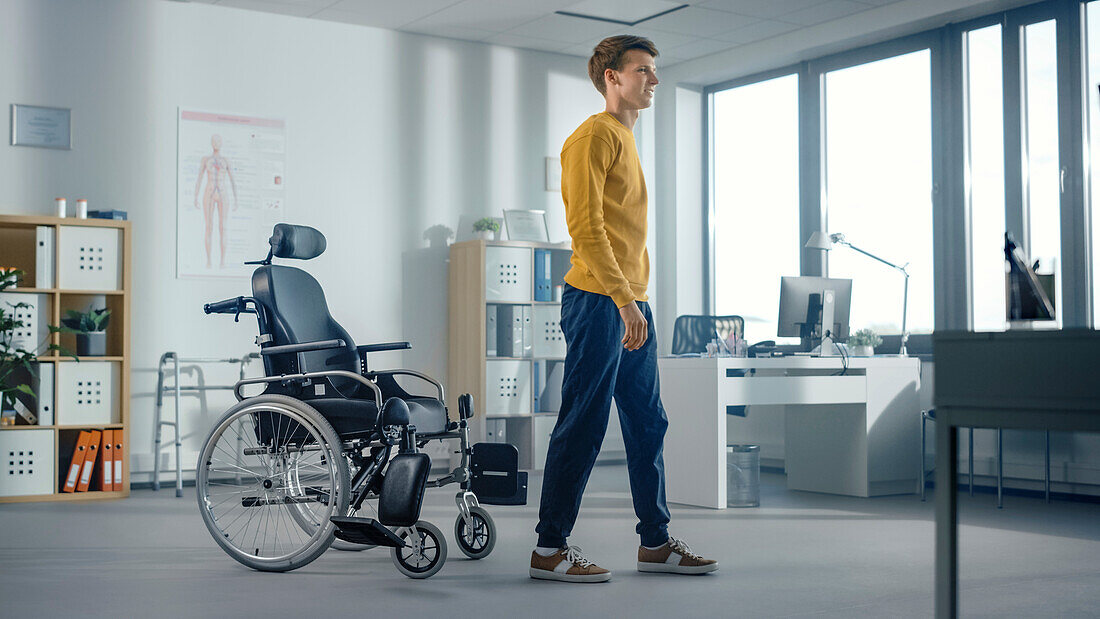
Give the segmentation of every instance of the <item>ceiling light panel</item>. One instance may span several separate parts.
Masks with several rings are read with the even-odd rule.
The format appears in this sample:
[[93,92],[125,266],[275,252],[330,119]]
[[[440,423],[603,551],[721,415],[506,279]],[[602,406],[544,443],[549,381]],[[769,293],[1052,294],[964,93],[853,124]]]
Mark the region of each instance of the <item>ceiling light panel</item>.
[[671,12],[686,6],[683,2],[671,2],[663,0],[584,0],[562,8],[557,13],[579,18],[585,18],[632,25],[642,22],[653,17]]

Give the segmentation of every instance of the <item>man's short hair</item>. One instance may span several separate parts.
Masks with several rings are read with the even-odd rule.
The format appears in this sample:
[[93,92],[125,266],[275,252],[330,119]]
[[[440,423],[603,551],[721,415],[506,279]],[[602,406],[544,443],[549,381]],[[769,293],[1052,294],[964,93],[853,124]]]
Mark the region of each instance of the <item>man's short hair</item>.
[[619,35],[604,39],[594,48],[593,53],[588,62],[588,69],[590,77],[597,90],[606,97],[606,86],[604,76],[607,69],[621,71],[623,57],[627,51],[634,49],[642,50],[655,57],[660,55],[653,42],[645,37],[630,35]]

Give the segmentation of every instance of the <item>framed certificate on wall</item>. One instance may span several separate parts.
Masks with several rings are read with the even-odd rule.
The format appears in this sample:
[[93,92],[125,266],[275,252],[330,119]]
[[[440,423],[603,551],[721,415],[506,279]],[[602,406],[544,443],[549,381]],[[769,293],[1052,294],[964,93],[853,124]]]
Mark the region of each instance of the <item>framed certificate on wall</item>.
[[548,242],[548,233],[544,210],[504,210],[504,218],[509,240],[544,242]]
[[71,150],[71,110],[67,108],[60,108],[15,104],[11,104],[11,146],[28,146],[66,150]]

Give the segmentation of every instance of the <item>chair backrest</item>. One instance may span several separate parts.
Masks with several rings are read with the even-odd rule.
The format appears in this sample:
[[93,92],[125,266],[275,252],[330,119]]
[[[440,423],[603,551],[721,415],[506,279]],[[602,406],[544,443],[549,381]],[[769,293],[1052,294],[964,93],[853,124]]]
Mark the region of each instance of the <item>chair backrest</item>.
[[733,315],[718,316],[700,315],[680,315],[675,322],[671,354],[698,353],[705,352],[707,344],[720,335],[724,340],[732,332],[740,338],[744,338],[744,321],[741,316]]
[[[354,341],[343,327],[335,321],[329,312],[322,288],[312,276],[299,268],[267,264],[256,269],[252,278],[253,296],[263,307],[267,314],[267,324],[273,338],[272,345],[283,345],[339,339],[346,344],[342,347],[310,352],[265,356],[265,369],[269,377],[287,373],[344,370],[359,374],[359,360]],[[343,393],[350,394],[357,386],[355,380],[337,377],[328,381],[332,386]]]

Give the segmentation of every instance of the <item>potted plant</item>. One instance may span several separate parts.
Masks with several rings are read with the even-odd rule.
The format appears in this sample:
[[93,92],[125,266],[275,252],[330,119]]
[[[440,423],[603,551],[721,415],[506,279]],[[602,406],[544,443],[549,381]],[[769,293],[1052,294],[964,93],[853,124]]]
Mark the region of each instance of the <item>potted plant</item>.
[[[34,388],[22,381],[37,374],[34,364],[36,360],[36,353],[14,345],[14,333],[26,326],[17,316],[18,311],[31,306],[25,303],[0,304],[0,410],[14,410],[16,394],[21,393],[35,398]],[[17,285],[24,272],[14,268],[0,268],[0,292]],[[51,344],[47,349],[60,351],[64,354],[68,354],[59,347]],[[57,328],[51,326],[51,332]]]
[[493,218],[489,217],[485,217],[474,222],[473,229],[478,237],[484,240],[493,240],[494,236],[500,229],[500,223]]
[[448,227],[441,224],[437,224],[426,229],[422,237],[429,242],[429,247],[434,248],[443,248],[447,247],[449,240],[454,237],[454,232]]
[[76,310],[66,310],[66,317],[61,319],[62,327],[57,331],[76,334],[76,352],[78,356],[106,356],[106,331],[109,321],[111,311],[105,307],[84,312]]
[[851,356],[872,356],[874,353],[873,349],[882,343],[882,339],[871,329],[865,328],[857,331],[848,337],[848,343]]

